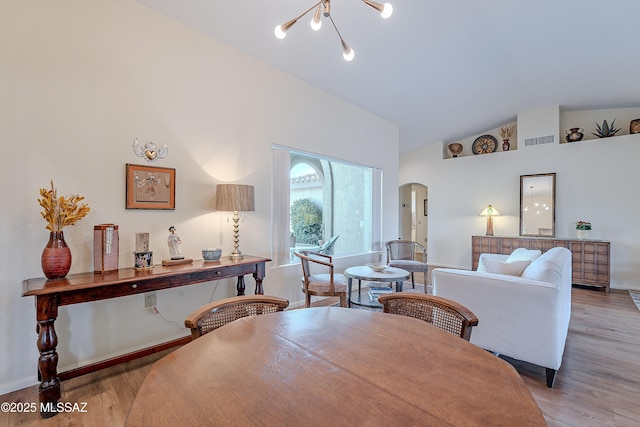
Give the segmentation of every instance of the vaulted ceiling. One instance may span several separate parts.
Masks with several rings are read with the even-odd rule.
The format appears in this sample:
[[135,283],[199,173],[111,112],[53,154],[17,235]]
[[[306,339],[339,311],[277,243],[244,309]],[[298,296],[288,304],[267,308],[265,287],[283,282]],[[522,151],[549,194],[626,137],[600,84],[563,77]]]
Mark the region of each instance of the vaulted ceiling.
[[393,16],[386,21],[360,0],[331,0],[331,14],[341,34],[357,54],[352,62],[343,61],[340,41],[328,20],[317,33],[309,28],[312,11],[292,27],[284,40],[275,39],[273,32],[275,26],[299,15],[316,2],[303,0],[135,0],[149,7],[360,107],[399,125],[401,152],[407,152],[429,143],[462,139],[514,120],[517,113],[537,106],[559,105],[564,109],[616,108],[640,106],[640,57],[638,53],[640,38],[640,0],[545,0],[525,1],[503,0],[389,0],[394,6]]

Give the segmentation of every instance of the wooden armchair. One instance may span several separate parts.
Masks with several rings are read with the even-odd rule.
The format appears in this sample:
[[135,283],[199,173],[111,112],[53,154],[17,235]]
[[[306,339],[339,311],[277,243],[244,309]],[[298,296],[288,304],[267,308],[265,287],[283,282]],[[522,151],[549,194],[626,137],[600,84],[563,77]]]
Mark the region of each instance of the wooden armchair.
[[[310,307],[311,299],[311,295],[322,296],[340,296],[340,307],[346,307],[346,301],[347,283],[346,278],[343,274],[335,273],[331,255],[310,251],[301,251],[294,254],[300,258],[303,272],[302,283],[302,290],[306,297],[305,307]],[[312,273],[311,269],[311,265],[320,266],[323,268],[328,269],[328,273]]]
[[379,297],[379,301],[383,306],[383,312],[388,313],[402,315],[423,320],[448,332],[469,341],[471,335],[472,327],[478,325],[478,319],[470,310],[458,303],[438,296],[414,293],[400,293],[383,294]]
[[[422,272],[424,275],[424,280],[425,294],[427,291],[427,278],[428,274],[427,255],[426,248],[419,243],[409,240],[403,240],[399,239],[397,240],[387,241],[385,244],[387,252],[387,264],[392,267],[400,268],[409,271],[411,274],[412,287],[415,288],[414,272]],[[422,254],[419,257],[415,254]]]
[[186,327],[191,329],[192,339],[193,340],[211,331],[240,318],[282,311],[289,305],[289,301],[279,297],[263,295],[243,295],[215,301],[196,310],[187,317],[184,322]]

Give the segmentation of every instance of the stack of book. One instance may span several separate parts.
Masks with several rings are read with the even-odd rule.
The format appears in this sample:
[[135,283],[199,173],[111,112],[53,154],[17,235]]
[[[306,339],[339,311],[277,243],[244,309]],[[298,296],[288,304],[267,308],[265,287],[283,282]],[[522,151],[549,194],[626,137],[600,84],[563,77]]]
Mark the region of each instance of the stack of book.
[[385,294],[392,293],[392,288],[388,286],[369,286],[369,295],[371,302],[377,302],[379,296]]

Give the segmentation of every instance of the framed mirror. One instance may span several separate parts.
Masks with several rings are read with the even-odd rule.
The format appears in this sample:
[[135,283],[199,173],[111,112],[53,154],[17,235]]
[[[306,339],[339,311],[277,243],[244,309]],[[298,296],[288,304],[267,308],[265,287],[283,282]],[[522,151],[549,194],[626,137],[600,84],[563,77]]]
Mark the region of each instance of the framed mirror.
[[555,237],[555,201],[556,173],[545,173],[547,174],[524,175],[520,176],[520,236],[530,236]]

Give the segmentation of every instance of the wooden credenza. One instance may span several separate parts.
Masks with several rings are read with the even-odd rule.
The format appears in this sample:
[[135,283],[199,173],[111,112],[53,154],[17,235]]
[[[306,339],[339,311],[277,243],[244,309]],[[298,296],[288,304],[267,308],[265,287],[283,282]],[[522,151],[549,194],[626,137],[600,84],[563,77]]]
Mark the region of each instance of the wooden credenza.
[[544,252],[554,247],[566,247],[572,252],[572,282],[576,284],[600,287],[608,294],[610,290],[610,242],[599,240],[587,240],[556,238],[532,237],[507,237],[485,236],[472,236],[472,269],[477,270],[480,253],[489,253],[509,255],[516,248],[538,249]]

